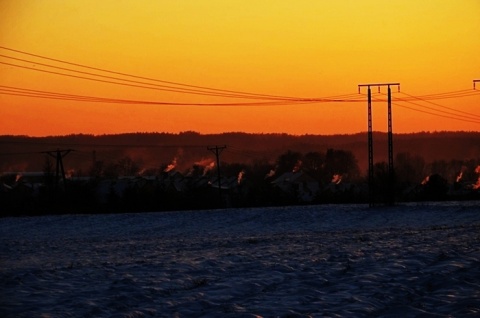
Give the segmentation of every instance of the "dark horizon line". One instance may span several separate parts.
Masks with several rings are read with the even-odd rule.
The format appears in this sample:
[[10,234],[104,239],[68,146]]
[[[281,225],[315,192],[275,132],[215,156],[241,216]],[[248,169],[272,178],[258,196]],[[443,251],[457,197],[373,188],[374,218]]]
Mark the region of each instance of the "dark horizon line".
[[[86,133],[71,133],[55,135],[43,135],[13,134],[0,134],[0,137],[48,138],[58,137],[81,136],[91,136],[96,137],[113,136],[136,135],[134,134],[143,135],[159,135],[163,134],[168,135],[178,135],[193,134],[203,136],[228,135],[229,134],[258,135],[285,135],[294,137],[311,136],[331,137],[338,136],[351,136],[367,134],[367,131],[362,131],[354,133],[317,134],[312,133],[296,134],[284,132],[256,132],[234,131],[229,131],[214,133],[204,133],[196,131],[185,130],[180,132],[163,132],[159,131],[143,132],[139,131],[133,132],[109,133],[100,134]],[[404,135],[427,134],[450,134],[480,133],[480,131],[468,130],[435,130],[433,131],[418,131],[412,132],[392,133],[395,135]],[[388,134],[388,131],[374,130],[373,134]]]

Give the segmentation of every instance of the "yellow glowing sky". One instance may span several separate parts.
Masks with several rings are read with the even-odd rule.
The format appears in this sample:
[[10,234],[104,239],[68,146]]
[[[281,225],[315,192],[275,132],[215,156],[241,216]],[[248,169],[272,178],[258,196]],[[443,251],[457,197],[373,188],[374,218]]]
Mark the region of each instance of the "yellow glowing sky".
[[[472,89],[472,80],[480,78],[480,0],[344,0],[340,1],[274,0],[270,1],[234,0],[131,1],[127,0],[1,0],[0,5],[0,46],[84,65],[167,81],[246,92],[310,98],[357,93],[357,84],[383,82],[401,82],[401,93],[395,93],[393,98],[404,97],[403,92],[415,96]],[[196,131],[203,133],[214,133],[232,131],[303,134],[319,134],[354,133],[366,130],[366,103],[325,103],[260,107],[173,106],[113,104],[44,99],[0,94],[0,134],[21,134],[37,136],[77,133],[167,132]],[[80,95],[136,100],[203,103],[239,101],[235,99],[173,93],[81,80],[0,64],[0,85]],[[394,132],[453,130],[480,131],[480,117],[471,117],[480,114],[480,94],[469,97],[435,100],[434,104],[418,102],[434,109],[444,106],[470,114],[470,121],[456,120],[442,112],[442,117],[411,110],[398,105],[434,112],[416,105],[402,102],[393,106]],[[374,130],[386,131],[386,103],[374,103]],[[51,62],[1,49],[0,54],[45,63]],[[0,56],[0,62],[15,63],[35,68],[35,63],[16,62]]]

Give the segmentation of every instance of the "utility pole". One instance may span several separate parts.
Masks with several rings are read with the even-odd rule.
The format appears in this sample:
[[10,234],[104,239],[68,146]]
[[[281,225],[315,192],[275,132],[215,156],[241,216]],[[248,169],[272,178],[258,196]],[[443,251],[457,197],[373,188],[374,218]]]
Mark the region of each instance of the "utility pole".
[[59,177],[60,171],[63,181],[64,185],[64,189],[66,189],[66,179],[64,167],[63,162],[63,158],[67,155],[72,151],[74,151],[72,149],[68,149],[62,150],[58,149],[55,151],[46,151],[42,152],[56,159],[56,164],[55,185],[55,192],[58,192],[59,186]]
[[478,80],[473,80],[473,89],[476,90],[476,83],[480,83],[480,80],[476,79]]
[[[394,205],[395,189],[394,182],[395,184],[395,178],[393,158],[393,136],[392,119],[391,96],[391,89],[389,84],[388,86],[388,173],[389,185],[387,203],[389,205]],[[398,88],[399,91],[399,85]]]
[[218,186],[219,196],[219,205],[222,206],[222,198],[221,183],[221,179],[220,164],[219,157],[221,153],[225,148],[226,150],[226,145],[222,146],[208,147],[206,148],[211,151],[215,154],[216,158],[217,166]]
[[369,199],[369,206],[371,207],[375,204],[374,174],[373,151],[373,136],[372,113],[371,106],[372,102],[371,95],[371,87],[378,87],[379,92],[381,86],[387,86],[388,90],[387,98],[388,132],[388,188],[389,186],[388,192],[387,205],[394,205],[394,180],[395,178],[393,160],[393,135],[392,120],[391,97],[391,86],[397,86],[400,91],[400,83],[373,83],[371,84],[362,84],[358,85],[359,94],[362,87],[367,87],[368,98],[367,102],[368,114],[368,173]]

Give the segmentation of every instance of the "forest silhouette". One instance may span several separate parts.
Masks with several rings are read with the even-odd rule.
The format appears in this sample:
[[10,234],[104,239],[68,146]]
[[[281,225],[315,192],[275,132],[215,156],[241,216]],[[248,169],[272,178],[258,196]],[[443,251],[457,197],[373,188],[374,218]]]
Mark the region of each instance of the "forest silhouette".
[[[78,135],[39,137],[17,136],[0,136],[2,146],[1,163],[1,215],[34,215],[58,213],[91,213],[177,210],[329,203],[365,203],[368,199],[368,188],[366,180],[367,152],[366,134],[322,136],[316,135],[259,134],[231,133],[204,135],[192,131],[177,134],[163,133],[138,133],[100,136]],[[395,167],[395,201],[446,200],[480,199],[480,132],[437,132],[394,135]],[[374,133],[375,201],[379,204],[383,203],[388,180],[387,153],[387,134]],[[226,147],[219,157],[221,177],[219,182],[215,157],[207,148],[213,145],[222,145]],[[68,149],[62,158],[60,170],[54,154]]]

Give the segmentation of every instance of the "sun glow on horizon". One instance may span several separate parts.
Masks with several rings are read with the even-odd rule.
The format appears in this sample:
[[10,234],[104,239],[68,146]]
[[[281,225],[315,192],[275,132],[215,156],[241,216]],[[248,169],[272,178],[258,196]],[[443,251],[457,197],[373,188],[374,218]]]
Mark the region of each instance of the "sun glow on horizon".
[[[480,2],[474,0],[422,2],[410,0],[385,2],[376,0],[329,2],[295,1],[227,1],[213,0],[193,2],[147,1],[113,1],[7,0],[0,3],[0,48],[0,72],[0,133],[39,136],[77,133],[100,134],[134,132],[168,132],[197,131],[201,133],[240,131],[251,133],[326,134],[347,134],[366,131],[366,96],[357,92],[357,84],[391,81],[401,82],[401,91],[393,93],[393,126],[396,133],[449,130],[480,131],[480,89],[472,90],[472,80],[479,78],[480,63],[478,33],[480,29]],[[275,100],[231,97],[231,91],[288,97],[311,98],[334,97],[348,102],[333,102],[266,104]],[[374,101],[374,130],[387,131],[386,103]],[[439,98],[445,92],[449,98],[416,100],[407,96],[424,96],[432,94]],[[89,69],[40,57],[70,62],[95,68]],[[138,78],[102,72],[98,69],[133,75]],[[190,85],[184,86],[152,81],[147,78]],[[160,85],[174,87],[176,92],[160,90]],[[203,91],[202,95],[186,93],[186,89]],[[29,89],[20,93],[4,87]],[[173,105],[173,103],[210,104],[206,105]],[[241,105],[218,106],[218,104],[237,103]],[[8,48],[36,55],[28,55],[13,51]],[[374,98],[385,98],[383,91]],[[259,105],[244,105],[252,101]]]

